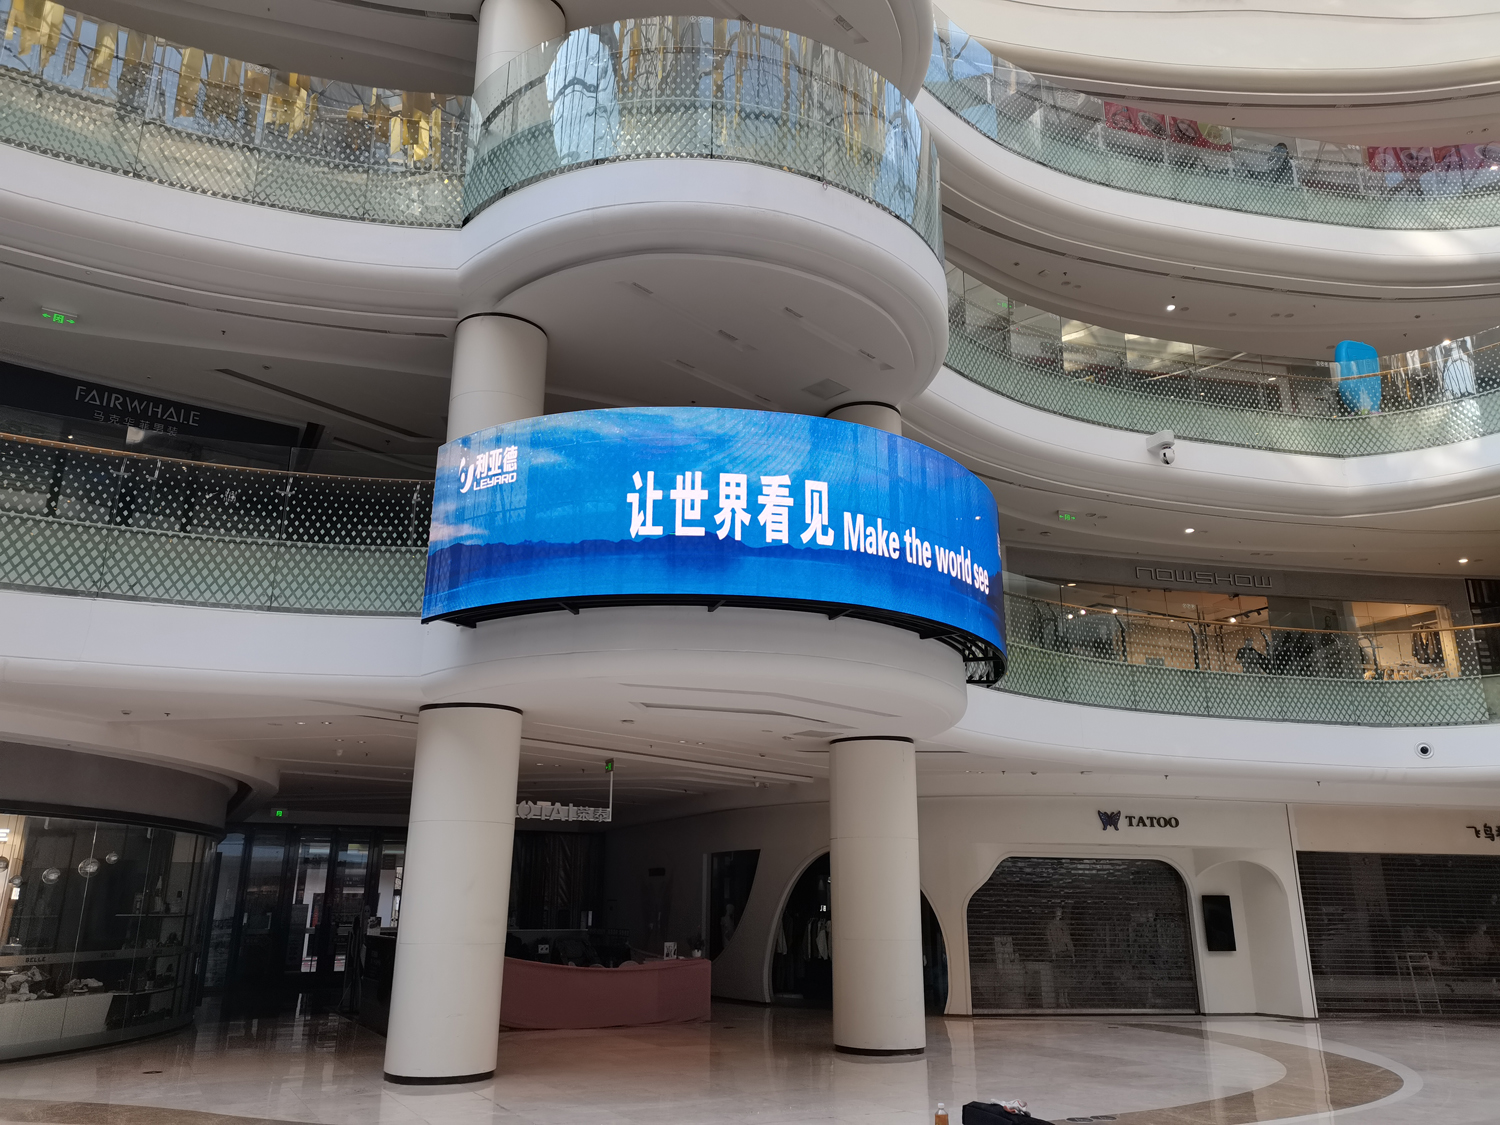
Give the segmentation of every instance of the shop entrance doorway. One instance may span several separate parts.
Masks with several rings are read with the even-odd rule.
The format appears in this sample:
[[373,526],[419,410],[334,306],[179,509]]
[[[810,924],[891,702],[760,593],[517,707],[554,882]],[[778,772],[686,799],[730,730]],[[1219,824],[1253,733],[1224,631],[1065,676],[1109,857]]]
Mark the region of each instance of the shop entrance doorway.
[[1155,860],[1015,857],[1004,860],[971,899],[967,910],[972,1009],[975,1014],[1018,1014],[1068,1010],[1080,1013],[1197,1012],[1198,1002],[1185,888],[1178,873],[1166,863]]
[[203,986],[210,991],[285,987],[298,991],[342,986],[346,967],[358,960],[362,943],[382,932],[394,934],[399,915],[406,831],[318,826],[258,827],[228,833],[218,847],[218,868]]
[[[807,866],[789,894],[775,937],[775,951],[772,964],[772,991],[775,1004],[831,1008],[833,992],[830,897],[830,858],[827,852]],[[928,1014],[941,1014],[948,1000],[948,966],[945,942],[936,916],[925,895],[921,895],[924,999]]]
[[1318,1014],[1395,1014],[1425,1016],[1500,1016],[1500,858],[1488,856],[1324,853],[1300,852],[1297,856]]

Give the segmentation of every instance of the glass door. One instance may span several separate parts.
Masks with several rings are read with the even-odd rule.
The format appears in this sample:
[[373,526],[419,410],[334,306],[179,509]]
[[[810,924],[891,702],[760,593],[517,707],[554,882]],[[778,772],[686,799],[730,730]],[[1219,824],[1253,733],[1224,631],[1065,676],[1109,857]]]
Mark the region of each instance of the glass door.
[[324,919],[333,843],[331,833],[304,832],[299,839],[291,884],[283,970],[293,981],[302,975],[318,973],[320,954],[319,931]]
[[328,893],[325,927],[327,932],[321,947],[326,951],[320,972],[342,973],[345,969],[351,943],[356,927],[363,933],[371,916],[368,888],[371,863],[371,833],[339,831],[337,859]]

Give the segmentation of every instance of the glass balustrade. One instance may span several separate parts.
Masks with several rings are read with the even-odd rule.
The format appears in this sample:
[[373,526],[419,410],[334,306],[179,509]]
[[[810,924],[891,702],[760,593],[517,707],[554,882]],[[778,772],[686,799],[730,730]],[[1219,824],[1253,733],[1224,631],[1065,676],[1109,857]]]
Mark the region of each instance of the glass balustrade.
[[433,481],[344,477],[250,469],[101,450],[0,434],[0,584],[14,588],[192,604],[327,613],[416,615],[421,608]]
[[605,162],[667,157],[719,158],[775,167],[834,186],[882,207],[914,227],[939,255],[942,247],[936,154],[914,108],[896,88],[867,67],[807,37],[741,20],[700,17],[658,17],[623,21],[579,30],[526,52],[481,84],[474,94],[472,160],[463,193],[466,218],[524,185],[569,169]]
[[[230,467],[88,448],[0,434],[0,587],[187,604],[324,613],[415,616],[420,612],[433,482],[344,477]],[[1057,700],[1155,712],[1364,725],[1444,725],[1488,722],[1499,710],[1500,626],[1341,632],[1187,620],[1128,610],[1113,612],[1006,594],[1009,670],[996,690]]]
[[1334,144],[1186,119],[1100,98],[1048,82],[1005,61],[937,11],[933,50],[924,86],[930,94],[982,134],[1020,156],[1072,176],[1117,189],[1225,209],[1345,226],[1391,229],[1455,229],[1492,226],[1500,222],[1500,142],[1429,147],[1370,147]]
[[1006,598],[1009,668],[996,690],[1057,700],[1134,710],[1246,719],[1369,725],[1456,725],[1492,722],[1500,711],[1500,677],[1484,674],[1500,665],[1500,625],[1419,629],[1339,631],[1185,619],[1119,609],[1077,606],[1008,594]]
[[482,84],[474,98],[364,87],[279,71],[139,33],[44,0],[0,0],[0,141],[104,170],[228,199],[319,215],[410,226],[454,228],[513,190],[552,175],[593,164],[641,158],[702,157],[737,160],[783,169],[855,194],[905,220],[941,255],[936,152],[911,103],[869,68],[805,37],[739,20],[681,17],[635,19],[582,29],[523,53]]
[[44,0],[0,0],[6,35],[0,43],[0,142],[132,177],[225,198],[306,213],[409,226],[457,227],[461,220],[460,202],[468,139],[467,98],[357,86],[278,71],[145,35]]
[[1344,374],[1337,363],[1231,351],[1113,331],[1062,317],[1018,301],[950,265],[948,271],[950,330],[947,364],[977,384],[1028,405],[1085,421],[1148,434],[1171,429],[1179,438],[1289,452],[1349,457],[1418,449],[1458,442],[1500,431],[1500,328],[1382,358],[1375,373]]

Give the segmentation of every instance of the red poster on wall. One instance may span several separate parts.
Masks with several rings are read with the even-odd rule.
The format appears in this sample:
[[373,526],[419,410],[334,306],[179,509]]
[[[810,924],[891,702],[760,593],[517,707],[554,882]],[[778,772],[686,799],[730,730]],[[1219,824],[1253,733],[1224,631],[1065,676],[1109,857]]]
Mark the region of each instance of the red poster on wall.
[[1111,129],[1167,140],[1194,147],[1226,152],[1231,150],[1229,130],[1225,127],[1200,123],[1192,120],[1167,116],[1106,100],[1103,104],[1105,121]]
[[1500,144],[1464,145],[1434,147],[1408,147],[1390,146],[1370,147],[1366,149],[1367,166],[1376,173],[1420,176],[1433,171],[1474,171],[1485,169],[1500,171]]

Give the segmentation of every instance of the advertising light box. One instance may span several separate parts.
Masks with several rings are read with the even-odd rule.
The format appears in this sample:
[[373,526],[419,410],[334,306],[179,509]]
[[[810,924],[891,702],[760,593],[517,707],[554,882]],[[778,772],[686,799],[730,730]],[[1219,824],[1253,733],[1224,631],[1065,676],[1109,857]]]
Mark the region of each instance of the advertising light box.
[[1002,582],[996,504],[986,485],[961,465],[919,443],[856,424],[799,415],[701,408],[643,408],[576,412],[523,420],[451,441],[439,452],[423,618],[469,621],[548,609],[637,604],[761,605],[820,610],[883,621],[944,639],[972,661],[992,662],[991,677],[1003,668]]

